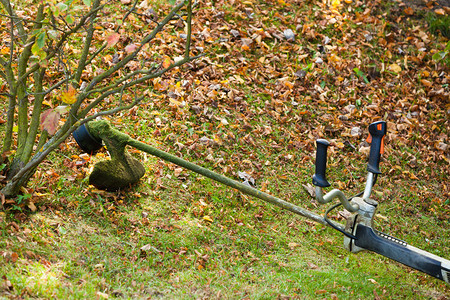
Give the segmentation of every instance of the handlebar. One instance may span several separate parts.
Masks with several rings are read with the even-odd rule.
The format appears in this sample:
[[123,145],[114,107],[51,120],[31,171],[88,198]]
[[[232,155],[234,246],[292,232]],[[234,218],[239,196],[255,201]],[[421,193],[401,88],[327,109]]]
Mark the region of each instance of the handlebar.
[[[335,198],[339,198],[339,199],[346,209],[352,212],[358,210],[358,205],[351,205],[349,201],[341,191],[335,189],[324,196],[321,188],[331,186],[326,177],[327,149],[330,144],[326,139],[318,139],[316,142],[317,148],[315,166],[315,173],[313,177],[313,183],[316,187],[316,198],[319,203],[327,203]],[[386,135],[387,127],[385,121],[378,121],[369,125],[369,135],[368,140],[371,144],[369,156],[369,160],[367,169],[369,173],[367,177],[363,198],[367,200],[370,196],[372,188],[376,180],[376,176],[381,173],[379,170],[379,166],[381,155],[384,151],[384,136]]]
[[382,174],[379,170],[379,166],[381,155],[384,151],[384,136],[386,135],[387,127],[385,121],[379,121],[373,123],[369,125],[369,134],[368,140],[371,144],[370,150],[369,159],[367,170],[372,173],[377,174]]
[[316,141],[317,149],[316,154],[315,173],[313,176],[313,183],[315,186],[322,187],[326,187],[330,186],[330,184],[326,179],[326,173],[327,153],[327,149],[329,145],[330,145],[328,141],[324,139],[319,139]]
[[338,230],[344,234],[344,246],[350,251],[355,253],[364,250],[372,251],[416,269],[448,283],[450,283],[450,261],[409,245],[407,243],[385,234],[372,229],[373,219],[378,203],[370,198],[371,191],[376,179],[377,175],[380,174],[379,166],[381,155],[384,151],[384,139],[387,130],[385,121],[378,121],[369,125],[369,136],[367,140],[371,144],[367,169],[368,173],[364,192],[348,200],[342,191],[334,189],[324,195],[322,188],[330,186],[326,178],[327,149],[330,143],[322,138],[316,141],[317,147],[315,167],[315,173],[313,177],[313,183],[316,187],[316,198],[318,202],[323,204],[329,202],[335,198],[339,199],[344,207],[353,214],[347,218],[347,223],[345,231],[329,223],[327,216],[328,212],[338,206],[338,204],[330,208],[325,214],[324,218],[330,226]]
[[323,139],[318,139],[316,142],[317,147],[316,156],[315,169],[315,173],[313,176],[313,183],[316,187],[315,191],[316,193],[316,198],[319,203],[323,204],[327,203],[331,201],[335,198],[338,198],[346,209],[351,212],[355,212],[359,209],[358,205],[351,204],[342,191],[335,189],[331,191],[324,195],[322,188],[330,186],[330,184],[326,178],[327,149],[330,144],[327,140]]

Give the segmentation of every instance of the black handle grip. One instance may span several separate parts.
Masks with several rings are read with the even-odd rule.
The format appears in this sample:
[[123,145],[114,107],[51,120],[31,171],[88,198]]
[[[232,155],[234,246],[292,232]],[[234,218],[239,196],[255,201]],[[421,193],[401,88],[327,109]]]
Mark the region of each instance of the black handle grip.
[[369,125],[369,130],[371,142],[371,145],[369,157],[369,161],[367,169],[370,172],[376,174],[381,174],[379,167],[380,160],[383,148],[383,138],[385,135],[387,130],[385,121],[379,121]]
[[330,186],[330,183],[326,180],[326,176],[325,174],[326,170],[327,156],[327,149],[329,145],[330,145],[328,141],[324,139],[318,139],[316,142],[317,148],[315,166],[315,173],[313,176],[313,184],[316,186],[322,187],[326,187]]

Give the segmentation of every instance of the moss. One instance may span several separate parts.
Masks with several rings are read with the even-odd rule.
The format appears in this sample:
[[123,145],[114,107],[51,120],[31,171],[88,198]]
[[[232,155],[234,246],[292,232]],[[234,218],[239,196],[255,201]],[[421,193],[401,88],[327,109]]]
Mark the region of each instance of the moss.
[[141,162],[127,154],[125,154],[125,159],[112,159],[108,161],[101,161],[96,164],[93,171],[89,177],[89,184],[94,185],[96,188],[106,190],[113,191],[127,187],[138,182],[141,177],[145,174],[145,169]]
[[145,169],[142,163],[137,160],[126,153],[125,147],[131,139],[129,136],[111,127],[111,125],[106,120],[101,120],[89,123],[89,132],[96,138],[103,140],[111,156],[111,161],[102,161],[96,164],[93,171],[89,177],[89,183],[100,189],[109,190],[117,190],[128,186],[137,183],[141,177],[145,174]]

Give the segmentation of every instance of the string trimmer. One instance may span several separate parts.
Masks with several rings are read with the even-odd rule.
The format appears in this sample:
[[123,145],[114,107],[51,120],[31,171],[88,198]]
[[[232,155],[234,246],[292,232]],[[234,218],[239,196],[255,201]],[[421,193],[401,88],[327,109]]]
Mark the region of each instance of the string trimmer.
[[[373,229],[373,221],[378,203],[370,198],[371,193],[377,177],[381,173],[379,169],[380,158],[383,151],[383,142],[386,131],[386,123],[382,121],[372,123],[369,127],[371,142],[368,167],[368,173],[364,191],[356,196],[349,198],[340,190],[334,189],[324,195],[322,188],[330,186],[326,178],[327,149],[329,144],[325,139],[316,140],[317,146],[315,169],[313,183],[316,187],[316,199],[323,204],[338,198],[340,202],[328,209],[324,216],[319,215],[288,202],[258,190],[247,184],[236,181],[138,141],[123,133],[111,127],[107,121],[101,120],[84,124],[73,133],[77,142],[84,151],[89,152],[95,151],[102,146],[101,141],[105,143],[112,160],[96,163],[88,181],[100,189],[115,190],[137,182],[143,176],[145,171],[143,165],[127,153],[125,147],[130,146],[229,186],[242,192],[278,206],[316,222],[333,228],[344,234],[344,245],[346,249],[354,253],[364,250],[372,251],[394,260],[444,281],[450,284],[450,261],[409,245],[403,241]],[[351,214],[347,219],[346,226],[328,219],[328,213],[342,204]]]

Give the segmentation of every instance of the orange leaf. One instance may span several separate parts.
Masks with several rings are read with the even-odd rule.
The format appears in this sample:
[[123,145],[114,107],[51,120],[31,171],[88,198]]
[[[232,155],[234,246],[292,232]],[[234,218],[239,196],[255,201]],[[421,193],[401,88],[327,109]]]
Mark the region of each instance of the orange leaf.
[[243,50],[246,51],[250,50],[249,46],[244,44],[241,46],[242,51]]
[[437,8],[434,12],[439,15],[443,15],[444,16],[446,14],[444,9],[440,8],[438,10]]
[[424,86],[428,87],[432,87],[432,82],[428,81],[430,80],[422,79],[421,82]]
[[18,254],[15,252],[14,251],[11,255],[11,260],[14,264],[16,262],[18,258]]
[[414,14],[414,10],[410,7],[408,7],[404,9],[404,13],[408,15],[412,15]]
[[166,57],[163,63],[163,68],[167,68],[171,65],[171,61],[169,57]]
[[291,82],[287,81],[283,84],[286,84],[284,85],[290,89],[292,89],[294,86]]

